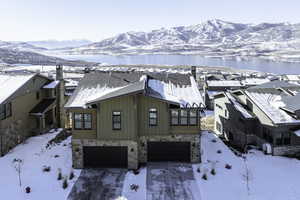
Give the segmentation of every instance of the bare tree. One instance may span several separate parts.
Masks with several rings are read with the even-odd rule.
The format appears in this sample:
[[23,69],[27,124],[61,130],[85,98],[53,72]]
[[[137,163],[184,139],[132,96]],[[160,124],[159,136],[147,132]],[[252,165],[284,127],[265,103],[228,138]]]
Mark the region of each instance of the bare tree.
[[13,166],[18,174],[19,182],[19,186],[21,187],[22,185],[21,176],[23,161],[22,159],[16,159],[16,157],[13,161]]

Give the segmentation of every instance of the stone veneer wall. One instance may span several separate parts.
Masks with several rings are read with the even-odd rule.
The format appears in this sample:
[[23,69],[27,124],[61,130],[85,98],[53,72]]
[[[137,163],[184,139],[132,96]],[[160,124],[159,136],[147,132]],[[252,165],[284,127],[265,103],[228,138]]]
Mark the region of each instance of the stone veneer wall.
[[147,161],[147,142],[151,141],[152,142],[191,142],[191,161],[192,163],[196,163],[201,162],[200,147],[200,136],[198,135],[172,135],[170,136],[144,136],[140,137],[139,144],[139,162],[142,163],[146,163]]
[[73,164],[74,168],[75,168],[79,169],[84,167],[83,154],[83,147],[86,146],[127,146],[128,148],[128,169],[137,169],[138,167],[138,147],[137,142],[133,141],[122,140],[118,141],[107,141],[92,139],[72,139],[72,152]]

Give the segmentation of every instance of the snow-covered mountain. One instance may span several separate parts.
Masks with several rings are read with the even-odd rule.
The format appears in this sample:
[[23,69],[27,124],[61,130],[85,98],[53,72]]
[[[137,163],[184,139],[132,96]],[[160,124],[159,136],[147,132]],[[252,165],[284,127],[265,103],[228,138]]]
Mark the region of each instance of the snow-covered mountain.
[[45,48],[50,49],[67,48],[74,47],[72,48],[77,47],[90,44],[92,43],[92,41],[84,39],[76,39],[72,40],[51,40],[33,41],[27,41],[26,43],[33,45],[37,47]]
[[300,24],[278,23],[245,24],[228,22],[222,20],[214,19],[196,25],[167,28],[163,28],[147,32],[131,32],[123,33],[113,37],[94,43],[76,48],[65,49],[64,53],[75,54],[100,54],[104,53],[117,54],[158,53],[185,53],[198,54],[208,56],[253,56],[274,57],[278,56],[282,58],[300,58]]
[[46,50],[45,48],[38,47],[27,43],[25,42],[11,42],[1,41],[0,39],[0,48],[3,48],[11,50],[27,51],[31,51],[36,52]]

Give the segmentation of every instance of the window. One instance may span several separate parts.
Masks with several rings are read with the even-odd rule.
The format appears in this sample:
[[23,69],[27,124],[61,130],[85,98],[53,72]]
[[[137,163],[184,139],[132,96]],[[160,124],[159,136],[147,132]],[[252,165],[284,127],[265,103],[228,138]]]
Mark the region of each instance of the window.
[[84,129],[92,129],[92,115],[90,114],[84,114],[84,116],[83,114],[84,118],[83,122],[85,123],[83,123],[84,127]]
[[225,117],[227,117],[228,113],[226,109],[225,112]]
[[290,145],[291,143],[291,138],[288,136],[287,136],[283,138],[283,141],[284,145]]
[[12,105],[11,103],[7,103],[7,104],[0,105],[0,120],[3,120],[11,116],[12,114],[11,108],[12,110]]
[[75,113],[74,116],[74,126],[75,124],[74,128],[77,129],[82,129],[83,128],[82,125],[82,121],[83,123],[82,118],[82,114]]
[[190,110],[189,115],[189,125],[197,125],[197,110]]
[[121,130],[121,112],[117,111],[119,112],[114,111],[116,112],[113,112],[112,117],[112,129],[115,130]]
[[83,113],[75,113],[74,116],[74,128],[80,130],[88,130],[92,129],[92,114],[87,113],[81,114]]
[[180,110],[180,125],[187,125],[188,123],[188,111],[186,110]]
[[157,126],[158,122],[158,113],[156,108],[150,108],[149,111],[149,126]]
[[179,110],[171,110],[171,125],[178,125],[179,123]]
[[36,92],[36,98],[38,101],[40,97],[40,93],[38,92]]

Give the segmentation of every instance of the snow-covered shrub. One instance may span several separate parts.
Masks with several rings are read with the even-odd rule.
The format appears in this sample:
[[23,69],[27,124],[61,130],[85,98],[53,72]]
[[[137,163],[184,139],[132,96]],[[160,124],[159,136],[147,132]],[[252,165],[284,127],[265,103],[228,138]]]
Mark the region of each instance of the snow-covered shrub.
[[67,178],[64,178],[62,186],[63,189],[66,189],[68,187],[68,183]]
[[74,173],[72,169],[69,176],[70,181],[71,180],[74,178]]
[[225,166],[226,169],[231,169],[233,167],[231,165],[227,164]]
[[133,174],[136,175],[138,175],[140,173],[138,169],[134,169],[136,170],[133,170]]
[[133,184],[131,184],[130,187],[130,189],[135,191],[136,193],[139,187],[139,185]]
[[62,180],[62,175],[60,167],[58,170],[58,175],[57,180]]
[[203,174],[202,178],[203,180],[207,180],[208,179],[206,174],[207,173]]
[[30,187],[26,187],[25,190],[26,193],[30,193],[31,192],[31,188]]
[[43,167],[42,171],[45,172],[50,172],[51,171],[51,167],[49,166],[43,166]]
[[212,175],[215,175],[216,173],[215,169],[212,169],[211,172]]

